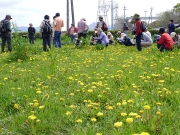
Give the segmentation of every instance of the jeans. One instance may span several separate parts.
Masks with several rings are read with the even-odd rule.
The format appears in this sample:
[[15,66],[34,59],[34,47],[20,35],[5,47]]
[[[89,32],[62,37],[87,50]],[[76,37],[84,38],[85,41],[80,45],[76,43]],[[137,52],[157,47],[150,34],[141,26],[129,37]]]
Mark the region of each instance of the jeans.
[[50,49],[51,47],[50,41],[51,39],[50,34],[44,34],[43,32],[43,50],[46,51],[47,51],[47,43],[49,47]]
[[33,35],[29,35],[29,40],[30,44],[34,44],[34,33]]
[[11,32],[5,32],[7,33],[3,33],[2,36],[2,42],[1,49],[2,47],[2,52],[4,52],[4,50],[6,42],[7,40],[8,46],[8,51],[12,52],[10,51],[12,51],[12,48],[11,43],[12,45],[11,36]]
[[137,35],[136,38],[136,42],[138,51],[141,51],[142,49],[141,43],[141,39],[142,33],[141,33]]
[[61,48],[62,47],[61,36],[61,31],[55,31],[54,34],[54,43],[57,48]]
[[173,49],[167,48],[166,49],[164,45],[157,44],[157,47],[160,51],[161,52],[165,51],[163,50],[167,51],[171,51]]
[[75,41],[74,40],[74,34],[70,34],[71,42]]

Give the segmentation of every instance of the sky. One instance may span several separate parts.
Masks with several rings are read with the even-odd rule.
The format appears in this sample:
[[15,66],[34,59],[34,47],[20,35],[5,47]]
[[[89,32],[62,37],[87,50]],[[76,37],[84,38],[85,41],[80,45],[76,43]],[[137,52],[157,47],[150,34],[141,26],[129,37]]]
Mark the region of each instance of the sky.
[[[64,30],[68,29],[66,27],[67,4],[67,0],[50,0],[46,1],[38,0],[0,0],[0,20],[4,19],[6,14],[10,14],[13,18],[10,22],[16,22],[17,26],[29,26],[29,23],[33,23],[34,27],[39,27],[41,22],[44,18],[44,15],[49,15],[50,17],[51,22],[53,17],[58,11],[60,13],[60,17],[64,20],[65,26],[63,29]],[[127,10],[125,12],[127,17],[133,16],[136,13],[140,14],[140,16],[145,16],[145,12],[143,11],[147,11],[146,14],[147,17],[150,16],[150,8],[153,7],[152,16],[155,16],[161,12],[173,9],[173,6],[180,2],[179,0],[174,0],[170,1],[166,0],[133,0],[112,0],[117,3],[119,8],[118,13],[119,17],[124,15],[123,6],[125,6]],[[89,26],[92,23],[97,21],[98,0],[74,0],[74,9],[75,21],[75,25],[77,25],[77,22],[83,17],[85,17]],[[109,10],[108,13],[108,21],[110,24],[111,20],[111,10]],[[109,0],[105,0],[107,3],[111,1]],[[70,17],[70,25],[72,21]]]

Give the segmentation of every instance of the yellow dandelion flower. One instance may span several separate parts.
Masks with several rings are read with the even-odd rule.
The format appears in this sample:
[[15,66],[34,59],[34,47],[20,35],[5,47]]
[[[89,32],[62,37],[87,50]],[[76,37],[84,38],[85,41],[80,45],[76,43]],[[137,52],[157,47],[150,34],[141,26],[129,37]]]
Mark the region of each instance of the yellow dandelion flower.
[[133,118],[127,118],[126,121],[126,123],[131,124],[133,122]]
[[98,98],[101,98],[102,96],[103,95],[98,95]]
[[166,81],[162,80],[157,81],[160,83],[164,83]]
[[37,123],[40,122],[40,119],[37,119],[36,121]]
[[76,122],[78,123],[82,123],[82,120],[81,119],[77,119]]
[[71,108],[73,109],[77,107],[74,105],[70,105],[70,109]]
[[42,109],[46,106],[43,105],[38,107],[40,108],[38,109]]
[[122,127],[122,124],[124,123],[120,122],[116,122],[115,124],[114,122],[114,127],[118,128]]
[[159,115],[162,113],[159,111],[157,111],[156,114]]
[[64,98],[60,98],[61,102],[62,101],[66,100]]
[[19,108],[19,104],[14,104],[14,108],[17,109]]
[[36,119],[37,117],[33,114],[28,117],[28,118],[32,120]]
[[41,91],[36,91],[37,94],[41,94],[43,92]]
[[136,116],[137,119],[142,117],[139,115]]
[[40,104],[37,102],[36,102],[34,103],[34,107],[36,107]]
[[71,115],[71,113],[72,112],[68,111],[67,110],[66,115]]
[[6,76],[4,79],[4,81],[8,79]]
[[127,103],[128,102],[124,101],[122,103],[123,106],[127,105]]
[[143,132],[139,135],[151,135],[147,132]]
[[161,105],[161,103],[159,102],[157,102],[156,105]]
[[149,110],[150,108],[150,106],[149,105],[145,105],[144,108],[145,110]]
[[91,89],[88,90],[89,94],[90,93],[94,91]]
[[121,106],[121,103],[119,102],[115,105],[120,106]]
[[131,117],[136,116],[137,116],[137,113],[130,112],[129,115],[129,116],[133,116]]
[[102,112],[98,112],[97,115],[98,116],[103,116],[103,113]]
[[68,95],[73,96],[74,96],[74,93],[71,93]]
[[96,133],[96,135],[102,135],[102,133]]
[[56,95],[60,94],[56,92],[55,95]]
[[114,107],[107,105],[109,106],[106,106],[107,111],[108,110],[112,110],[113,108]]
[[18,87],[17,89],[20,90],[22,89]]
[[126,115],[127,117],[127,113],[121,113],[121,116],[125,117]]
[[92,123],[93,122],[96,122],[97,121],[96,118],[91,118]]

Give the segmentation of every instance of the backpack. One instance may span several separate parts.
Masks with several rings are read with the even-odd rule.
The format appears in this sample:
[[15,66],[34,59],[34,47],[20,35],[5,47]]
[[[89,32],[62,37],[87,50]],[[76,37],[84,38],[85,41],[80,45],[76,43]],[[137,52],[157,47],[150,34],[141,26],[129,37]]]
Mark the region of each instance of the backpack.
[[30,27],[29,30],[29,34],[31,34],[31,35],[35,33],[35,28],[34,27]]
[[0,32],[1,34],[6,32],[7,30],[7,25],[8,21],[6,20],[2,20],[0,23]]
[[108,29],[108,28],[105,22],[103,22],[102,30],[105,31],[109,30]]
[[50,22],[51,21],[48,21],[44,20],[43,33],[50,34],[52,33],[52,28]]
[[145,32],[146,28],[146,26],[144,22],[141,22],[140,28],[142,32]]

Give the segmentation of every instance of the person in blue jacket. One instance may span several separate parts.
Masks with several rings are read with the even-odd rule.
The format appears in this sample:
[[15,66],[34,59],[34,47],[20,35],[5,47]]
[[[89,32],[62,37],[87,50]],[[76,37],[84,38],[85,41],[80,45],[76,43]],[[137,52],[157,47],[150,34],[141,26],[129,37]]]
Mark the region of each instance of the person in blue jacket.
[[170,23],[168,25],[168,31],[169,35],[172,33],[170,32],[175,32],[175,26],[172,19],[171,21],[170,19]]

